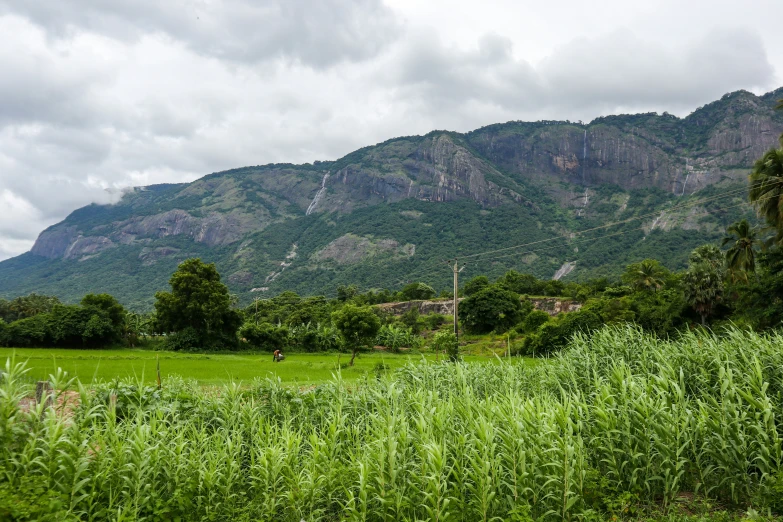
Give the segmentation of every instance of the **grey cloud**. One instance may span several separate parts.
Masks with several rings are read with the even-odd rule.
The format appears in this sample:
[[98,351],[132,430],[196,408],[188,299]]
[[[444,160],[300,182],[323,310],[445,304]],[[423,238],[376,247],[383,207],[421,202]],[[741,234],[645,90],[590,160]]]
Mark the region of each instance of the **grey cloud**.
[[45,27],[56,37],[83,30],[132,41],[144,34],[162,33],[183,42],[196,52],[212,57],[243,62],[252,62],[281,58],[297,61],[316,67],[326,67],[345,60],[363,60],[374,56],[399,34],[400,24],[392,11],[379,0],[319,0],[315,2],[304,0],[228,0],[217,2],[202,0],[81,0],[48,2],[36,0],[0,0],[0,14],[6,13],[22,15]]
[[424,133],[435,128],[462,130],[509,119],[591,118],[617,109],[689,110],[730,90],[768,84],[773,71],[756,33],[740,30],[709,34],[673,51],[624,31],[577,41],[554,50],[548,59],[534,65],[504,36],[488,33],[468,49],[443,43],[434,31],[410,30],[392,43],[398,25],[378,0],[312,2],[277,0],[262,4],[233,0],[221,10],[219,2],[87,1],[52,2],[0,0],[0,30],[9,44],[0,48],[0,205],[8,209],[0,218],[0,259],[27,249],[38,232],[87,202],[114,202],[122,186],[189,181],[207,173],[245,165],[334,159],[357,148],[395,136]]
[[700,39],[674,49],[667,49],[654,42],[642,41],[629,32],[616,32],[599,39],[575,41],[554,53],[539,69],[553,99],[548,103],[556,103],[565,108],[589,107],[610,110],[622,106],[667,106],[680,110],[715,99],[728,92],[742,88],[767,87],[774,80],[774,72],[760,38],[752,31],[735,29],[712,32]]
[[627,31],[620,31],[595,39],[580,38],[555,51],[535,67],[523,59],[515,58],[508,42],[497,36],[486,36],[473,51],[449,49],[433,38],[426,38],[411,44],[398,56],[396,80],[403,84],[402,97],[419,96],[422,109],[440,113],[447,108],[464,114],[460,122],[452,118],[463,130],[481,123],[481,115],[465,114],[471,104],[483,111],[489,104],[521,117],[588,119],[619,108],[644,109],[652,106],[672,111],[692,110],[694,106],[715,99],[728,92],[742,88],[769,87],[774,80],[774,72],[758,34],[750,31],[734,29],[710,33],[701,39],[675,49],[666,49],[657,42],[643,41]]

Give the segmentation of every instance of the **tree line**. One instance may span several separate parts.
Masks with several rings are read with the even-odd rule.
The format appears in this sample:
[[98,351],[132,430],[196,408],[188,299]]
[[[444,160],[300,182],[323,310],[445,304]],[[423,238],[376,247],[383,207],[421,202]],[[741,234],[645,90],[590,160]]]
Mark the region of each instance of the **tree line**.
[[[783,135],[780,148],[771,149],[755,163],[750,175],[749,198],[764,223],[755,225],[743,219],[729,226],[720,245],[705,244],[692,251],[686,270],[674,273],[652,258],[628,265],[619,279],[600,278],[582,282],[547,281],[511,270],[492,282],[485,276],[477,276],[462,285],[459,324],[468,334],[506,334],[519,354],[544,354],[560,347],[577,331],[590,331],[604,324],[631,322],[660,337],[674,337],[685,328],[716,327],[730,323],[759,330],[778,327],[783,320]],[[55,297],[34,294],[0,301],[0,345],[50,347],[103,347],[122,344],[134,346],[156,336],[166,349],[185,351],[295,348],[306,351],[348,349],[355,352],[378,342],[395,348],[420,346],[422,330],[441,334],[429,336],[429,343],[450,348],[455,341],[447,337],[445,316],[420,317],[415,307],[401,317],[391,317],[374,306],[380,303],[454,297],[447,289],[441,292],[422,281],[407,284],[398,290],[374,289],[361,292],[356,285],[339,285],[336,299],[285,292],[268,299],[256,298],[250,305],[240,308],[214,266],[197,259],[189,259],[181,263],[169,280],[170,290],[156,293],[153,314],[139,314],[127,311],[111,294],[87,294],[79,304],[64,304]],[[553,317],[535,308],[528,296],[556,296],[582,302],[581,310]]]

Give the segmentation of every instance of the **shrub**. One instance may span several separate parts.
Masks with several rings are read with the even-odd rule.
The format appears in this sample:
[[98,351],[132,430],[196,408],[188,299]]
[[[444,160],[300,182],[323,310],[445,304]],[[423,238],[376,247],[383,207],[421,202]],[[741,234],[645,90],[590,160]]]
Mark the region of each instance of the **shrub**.
[[455,362],[460,359],[458,341],[454,333],[450,331],[443,331],[435,334],[431,344],[432,351],[445,353],[449,360]]
[[201,336],[199,332],[192,328],[186,328],[178,332],[170,334],[166,337],[164,344],[164,349],[174,351],[183,351],[188,352],[193,351],[197,351],[203,348]]
[[0,482],[0,520],[11,522],[39,521],[44,522],[57,522],[76,521],[75,517],[69,515],[67,510],[68,498],[63,494],[50,488],[46,476],[27,476],[22,477],[18,485],[12,485],[6,482]]
[[423,322],[420,319],[420,314],[418,308],[417,309],[416,305],[400,316],[399,321],[410,329],[416,334],[420,333]]
[[256,348],[271,351],[279,349],[285,346],[289,335],[289,330],[283,326],[276,326],[269,323],[262,323],[257,325],[253,323],[245,323],[239,330],[240,337],[244,339],[252,346]]
[[523,349],[527,354],[538,355],[545,355],[564,347],[576,333],[581,332],[587,333],[600,327],[603,323],[598,315],[590,311],[579,311],[560,315],[556,321],[548,322],[539,327],[538,331],[525,339]]
[[516,329],[518,333],[533,333],[542,325],[546,323],[550,320],[549,314],[540,310],[532,310],[517,327]]
[[445,315],[434,313],[427,315],[423,317],[423,321],[425,326],[428,330],[435,330],[447,322],[447,318]]
[[402,347],[414,348],[418,348],[424,340],[411,329],[393,325],[386,325],[381,327],[375,341],[377,345],[383,346],[394,352],[399,351]]
[[416,282],[418,283],[411,283],[405,286],[400,292],[402,299],[407,301],[414,300],[424,300],[431,299],[437,295],[435,290],[430,286],[424,283]]

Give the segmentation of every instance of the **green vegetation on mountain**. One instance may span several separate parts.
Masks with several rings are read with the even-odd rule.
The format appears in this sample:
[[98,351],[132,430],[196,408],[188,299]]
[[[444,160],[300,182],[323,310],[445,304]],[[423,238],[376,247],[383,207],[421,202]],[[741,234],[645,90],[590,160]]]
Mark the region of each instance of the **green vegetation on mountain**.
[[303,294],[333,295],[337,287],[354,285],[362,289],[398,288],[411,280],[427,283],[438,293],[449,290],[451,276],[441,260],[519,245],[530,245],[467,265],[465,277],[485,274],[494,279],[512,268],[547,280],[562,268],[562,279],[579,281],[620,275],[626,265],[648,258],[659,259],[670,271],[685,268],[690,250],[721,238],[728,225],[744,218],[756,223],[746,201],[746,176],[783,131],[783,115],[773,109],[780,90],[760,97],[740,90],[702,108],[685,118],[653,114],[607,116],[586,124],[567,122],[511,122],[485,127],[465,134],[437,131],[425,135],[397,138],[353,152],[338,160],[299,165],[283,164],[247,167],[211,174],[189,184],[156,185],[129,190],[118,204],[85,206],[42,233],[30,252],[0,263],[0,296],[8,298],[35,293],[58,296],[63,302],[75,303],[86,293],[111,293],[132,310],[151,311],[155,292],[166,289],[169,276],[183,260],[195,257],[216,264],[229,288],[242,303],[288,290]]

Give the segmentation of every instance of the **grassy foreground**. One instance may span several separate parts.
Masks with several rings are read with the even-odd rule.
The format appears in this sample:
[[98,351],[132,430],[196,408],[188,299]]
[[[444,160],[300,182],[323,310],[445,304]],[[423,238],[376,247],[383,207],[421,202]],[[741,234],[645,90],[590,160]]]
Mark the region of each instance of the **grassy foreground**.
[[417,364],[355,386],[339,380],[301,391],[273,380],[205,389],[174,378],[162,391],[129,383],[96,385],[94,392],[82,389],[79,406],[27,410],[18,406],[32,386],[19,368],[10,368],[0,385],[0,520],[60,520],[391,521],[402,520],[473,521],[732,520],[773,520],[783,512],[783,334],[762,335],[732,330],[721,336],[687,333],[678,341],[659,341],[630,326],[577,337],[563,354],[542,365],[504,364]]
[[[286,359],[280,363],[274,363],[270,354],[186,354],[174,352],[125,349],[105,350],[41,349],[0,348],[0,367],[4,366],[6,359],[15,357],[16,362],[27,362],[28,377],[35,380],[45,380],[59,368],[84,383],[130,378],[150,383],[156,381],[156,364],[159,357],[162,379],[178,376],[195,380],[202,385],[216,385],[234,381],[250,381],[256,378],[279,377],[282,382],[309,384],[320,383],[331,379],[338,369],[338,353],[322,354],[286,353]],[[391,369],[396,369],[412,363],[419,364],[423,360],[435,362],[435,357],[430,354],[395,354],[375,352],[360,354],[353,367],[347,367],[351,354],[342,354],[339,358],[342,378],[350,382],[369,374],[373,375],[377,366],[382,364]],[[497,361],[492,357],[466,356],[466,361]]]

